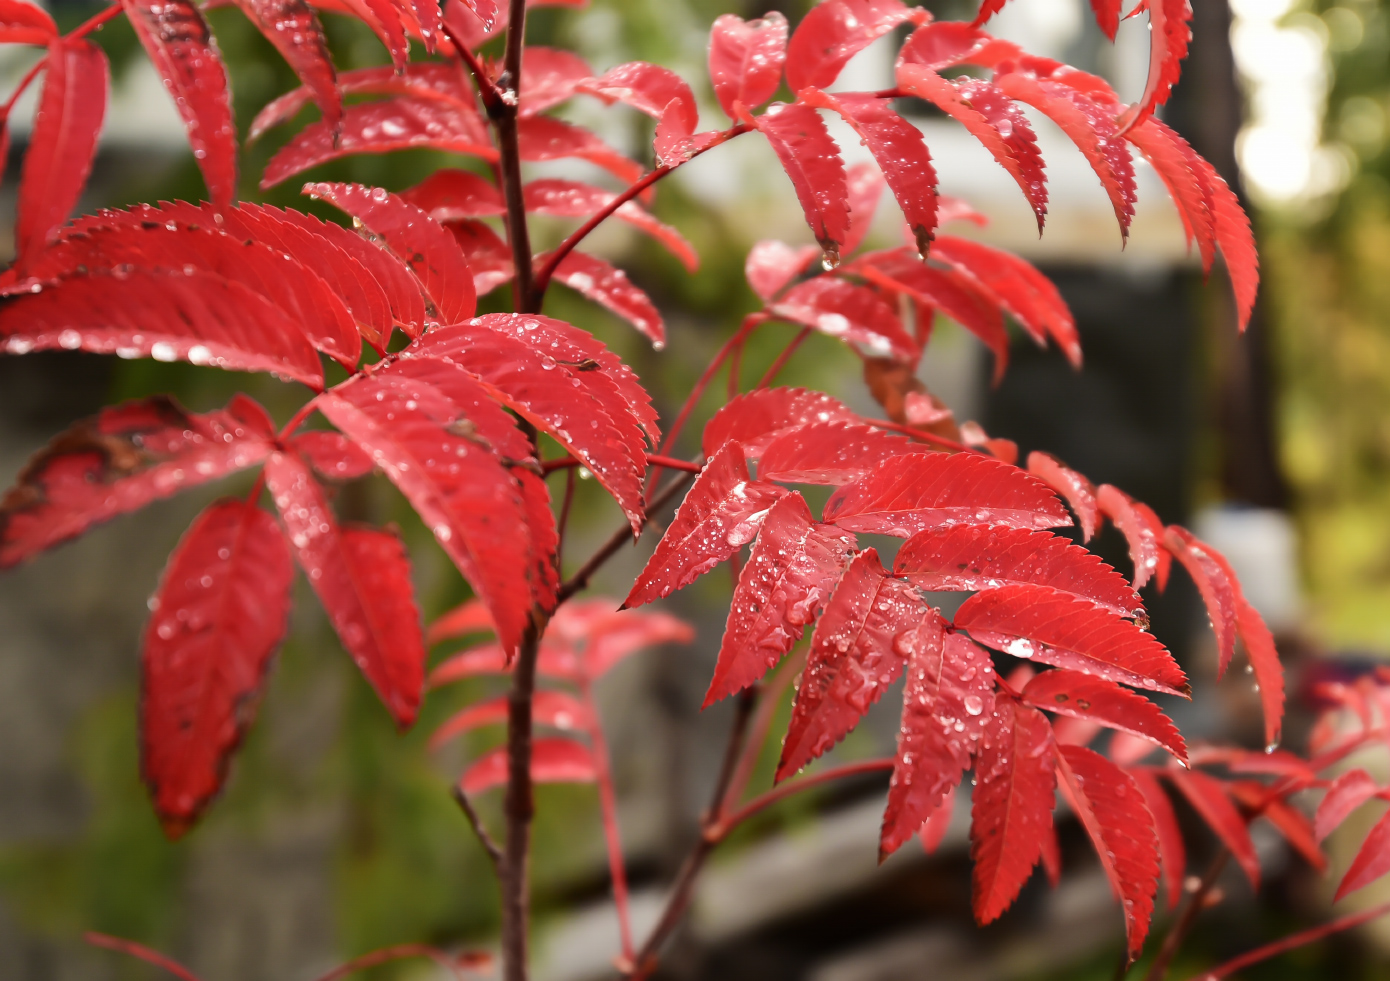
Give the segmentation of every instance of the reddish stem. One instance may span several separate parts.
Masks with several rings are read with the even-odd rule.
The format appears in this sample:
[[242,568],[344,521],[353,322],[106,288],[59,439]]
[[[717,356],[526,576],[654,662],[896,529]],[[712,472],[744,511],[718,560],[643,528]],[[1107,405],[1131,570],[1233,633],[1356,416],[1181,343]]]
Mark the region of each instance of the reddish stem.
[[742,369],[742,361],[746,346],[746,337],[735,348],[731,353],[726,392],[727,398],[731,401],[739,394]]
[[875,427],[900,433],[919,440],[959,452],[979,452],[973,448],[948,438],[888,420],[868,420],[869,424]]
[[489,77],[485,68],[470,49],[456,35],[447,22],[442,21],[441,29],[453,46],[460,61],[471,73],[485,109],[491,114],[502,104],[501,93],[493,80]]
[[91,945],[126,954],[150,963],[167,971],[184,981],[201,981],[188,968],[139,943],[92,931],[84,933],[84,940]]
[[761,795],[728,817],[719,821],[706,831],[715,842],[721,841],[735,828],[750,817],[792,795],[819,785],[846,777],[866,773],[890,770],[894,767],[894,759],[884,758],[848,764],[821,772],[808,777],[784,783]]
[[122,13],[124,9],[122,4],[116,3],[95,15],[69,33],[66,37],[70,40],[81,38],[97,30]]
[[35,63],[21,80],[13,93],[0,109],[0,121],[6,120],[14,105],[47,64],[47,55]]
[[749,736],[723,802],[722,810],[726,812],[737,806],[746,788],[767,741],[781,698],[800,674],[807,660],[807,651],[804,649],[784,662],[770,684],[761,692],[758,706],[751,727]]
[[[658,454],[644,454],[647,462],[664,468],[693,473],[699,473],[703,468],[701,464],[695,462]],[[572,456],[566,456],[545,461],[541,464],[542,470],[546,475],[558,470],[576,468],[582,465],[581,461]]]
[[803,327],[778,356],[767,370],[756,386],[759,389],[767,388],[798,349],[809,337],[813,330],[809,327]]
[[1244,968],[1342,931],[1353,928],[1390,913],[1390,902],[1358,913],[1354,913],[1281,939],[1226,962],[1215,969],[1197,976],[1193,981],[1219,981]]
[[336,981],[353,973],[395,960],[411,958],[429,958],[449,972],[457,979],[462,976],[459,970],[459,958],[452,957],[442,950],[424,944],[402,944],[376,950],[355,958],[319,977],[315,981]]
[[588,731],[600,802],[603,827],[612,881],[612,890],[618,918],[622,956],[624,962],[631,963],[635,955],[632,935],[627,880],[618,820],[616,796],[612,779],[609,753],[592,690],[591,680],[585,671],[579,678],[579,686],[582,700],[588,712]]

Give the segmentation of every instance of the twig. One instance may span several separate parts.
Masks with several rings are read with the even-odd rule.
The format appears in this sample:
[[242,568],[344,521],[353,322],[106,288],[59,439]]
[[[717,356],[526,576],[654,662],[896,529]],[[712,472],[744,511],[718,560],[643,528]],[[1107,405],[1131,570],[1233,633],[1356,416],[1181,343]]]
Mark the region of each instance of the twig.
[[136,942],[93,931],[89,931],[84,934],[84,940],[91,945],[126,954],[160,967],[184,981],[199,981],[198,977],[186,967],[143,945]]
[[99,29],[124,11],[124,4],[116,3],[99,12],[80,25],[67,35],[68,41],[81,38]]
[[736,806],[742,797],[765,744],[782,697],[801,672],[806,662],[807,653],[805,649],[786,660],[770,684],[766,685],[760,693],[759,702],[748,739],[726,794],[723,806],[725,812]]
[[315,981],[336,981],[353,973],[395,960],[411,958],[429,958],[447,970],[456,980],[462,977],[459,969],[462,958],[454,957],[439,949],[425,944],[401,944],[373,951],[355,958],[319,977]]
[[453,46],[460,60],[473,76],[485,110],[491,115],[503,101],[500,90],[474,54],[456,34],[445,19],[441,24],[441,29]]
[[846,777],[867,773],[891,770],[894,765],[894,759],[884,758],[847,764],[796,780],[787,781],[757,797],[709,829],[709,834],[713,836],[715,843],[722,840],[737,826],[761,811],[801,791]]
[[810,327],[803,327],[776,358],[756,386],[759,389],[767,388],[794,354],[813,331]]
[[499,169],[506,208],[506,227],[515,269],[513,284],[515,310],[519,313],[537,313],[543,296],[534,292],[532,259],[521,175],[518,139],[518,101],[526,11],[525,0],[510,0],[510,11],[502,73],[498,81],[499,97],[494,105],[485,105],[497,136],[499,155]]
[[1205,905],[1207,897],[1231,856],[1230,850],[1222,846],[1213,859],[1202,878],[1198,887],[1188,898],[1180,915],[1165,937],[1158,953],[1145,976],[1145,981],[1163,981],[1173,960]]
[[468,821],[477,838],[487,854],[496,872],[500,873],[500,867],[503,860],[503,854],[500,847],[487,830],[468,796],[461,786],[455,784],[452,789],[452,794]]
[[576,489],[576,472],[573,468],[567,471],[565,490],[557,526],[557,541],[555,563],[557,570],[562,568],[564,544]]
[[[703,468],[700,463],[662,455],[649,453],[644,455],[646,462],[666,469],[670,469],[693,473],[697,473]],[[581,461],[574,457],[566,456],[543,461],[541,465],[542,472],[547,475],[561,469],[573,469],[583,465]]]
[[1390,913],[1390,902],[1361,912],[1350,914],[1327,923],[1291,935],[1235,958],[1210,971],[1197,976],[1193,981],[1219,981],[1244,968],[1338,932],[1350,929]]
[[534,797],[530,771],[532,756],[533,701],[542,626],[534,617],[523,636],[512,673],[512,686],[509,692],[507,740],[508,774],[504,803],[507,831],[501,862],[503,978],[507,981],[526,981],[529,909],[529,860],[531,824],[534,814]]
[[593,694],[591,680],[586,671],[581,671],[579,682],[580,692],[588,714],[587,732],[589,736],[601,809],[601,815],[612,880],[612,888],[618,920],[622,957],[625,962],[631,962],[634,956],[626,870],[617,813],[617,804],[610,763],[610,755]]

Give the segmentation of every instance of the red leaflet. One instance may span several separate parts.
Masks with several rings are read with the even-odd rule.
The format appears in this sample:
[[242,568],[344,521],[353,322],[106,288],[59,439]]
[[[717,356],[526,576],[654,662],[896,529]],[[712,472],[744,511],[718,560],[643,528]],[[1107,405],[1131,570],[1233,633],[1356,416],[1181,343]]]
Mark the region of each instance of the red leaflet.
[[1314,835],[1316,841],[1321,842],[1340,826],[1347,817],[1362,804],[1374,797],[1380,791],[1374,780],[1364,769],[1358,768],[1339,775],[1330,785],[1315,814]]
[[752,685],[776,665],[800,639],[806,626],[818,615],[856,544],[853,535],[815,522],[802,496],[790,493],[770,508],[736,587],[711,683],[703,707]]
[[1125,916],[1129,960],[1133,962],[1141,950],[1151,921],[1159,871],[1159,843],[1154,819],[1146,805],[1141,789],[1129,774],[1095,752],[1078,746],[1061,746],[1058,752],[1058,768],[1069,791],[1069,797],[1094,846],[1113,889],[1122,904]]
[[429,214],[435,221],[443,223],[460,219],[505,214],[506,206],[501,193],[493,183],[471,172],[452,168],[440,168],[420,183],[400,193],[400,198]]
[[[532,704],[532,717],[535,724],[573,732],[583,732],[590,724],[590,713],[585,705],[575,697],[561,691],[541,690],[536,692]],[[452,716],[431,735],[428,748],[435,750],[464,733],[486,726],[506,723],[508,718],[508,700],[506,696],[499,696],[469,706]]]
[[643,174],[643,167],[610,147],[590,131],[554,118],[545,116],[534,116],[520,120],[518,124],[519,149],[522,160],[532,162],[569,158],[585,159],[629,183],[636,182]]
[[572,250],[555,269],[555,279],[608,309],[629,322],[659,349],[665,347],[665,328],[661,315],[645,292],[631,282],[624,271],[595,256]]
[[890,458],[913,452],[919,445],[902,436],[861,424],[832,422],[810,424],[787,432],[774,439],[763,453],[758,468],[759,479],[782,482],[818,484],[837,486],[860,478]]
[[923,452],[890,460],[862,479],[837,491],[825,505],[824,519],[855,531],[888,534],[905,538],[921,530],[959,524],[998,524],[1021,528],[1041,529],[1072,524],[1058,500],[1041,481],[1010,465],[976,453]]
[[401,729],[409,726],[415,719],[422,693],[425,653],[406,549],[395,534],[368,528],[340,529],[323,492],[304,463],[292,456],[276,452],[265,466],[265,478],[300,564],[350,656],[368,678]]
[[898,0],[828,0],[811,9],[798,26],[787,46],[786,78],[793,91],[798,92],[807,86],[826,87],[834,82],[850,58],[899,24],[909,20],[919,24],[931,17],[930,13],[921,8],[908,9]]
[[906,842],[954,790],[969,764],[989,718],[994,713],[993,672],[988,653],[959,634],[945,634],[939,612],[930,610],[915,629],[899,638],[899,646],[907,656],[906,681],[894,769],[881,833],[880,858],[885,857]]
[[437,618],[428,626],[425,643],[430,648],[444,640],[460,637],[476,633],[490,633],[494,631],[494,624],[485,604],[475,598],[465,602]]
[[310,124],[298,133],[267,162],[259,187],[264,190],[317,165],[346,156],[365,153],[377,154],[412,148],[431,148],[475,156],[491,161],[498,159],[496,150],[479,139],[468,115],[450,103],[411,96],[398,96],[387,100],[352,105],[345,108],[340,126],[335,130],[323,120]]
[[[559,179],[543,179],[528,183],[523,190],[526,211],[569,217],[587,217],[607,207],[617,196],[611,192],[579,182]],[[660,221],[635,202],[629,201],[620,206],[615,213],[616,216],[656,239],[683,263],[688,272],[694,273],[698,269],[699,259],[692,245],[674,228]]]
[[1044,835],[1050,827],[1055,798],[1055,747],[1050,726],[1043,714],[1008,697],[997,697],[994,711],[986,716],[976,764],[976,784],[972,801],[971,853],[975,864],[973,905],[976,921],[982,925],[996,920],[1013,901],[1038,860]]
[[1184,740],[1174,724],[1154,703],[1140,695],[1106,680],[1076,671],[1056,669],[1039,673],[1028,684],[1022,694],[1022,700],[1040,709],[1076,718],[1095,721],[1149,740],[1165,749],[1181,762],[1187,763],[1187,750]]
[[93,418],[80,421],[56,437],[25,465],[14,485],[0,500],[0,567],[9,567],[116,515],[136,510],[151,502],[257,464],[268,456],[275,431],[263,409],[248,397],[239,395],[225,409],[199,415],[189,413],[170,397],[158,396],[105,409]]
[[1097,491],[1096,500],[1100,511],[1107,516],[1124,535],[1128,543],[1131,558],[1135,568],[1133,580],[1136,589],[1141,588],[1157,572],[1161,590],[1166,583],[1167,569],[1172,554],[1159,549],[1164,532],[1163,524],[1154,516],[1150,521],[1152,511],[1112,485],[1102,484]]
[[1099,528],[1099,515],[1095,488],[1085,476],[1068,468],[1055,457],[1040,451],[1031,451],[1027,460],[1027,470],[1042,480],[1065,499],[1078,520],[1083,532],[1083,541],[1087,541],[1096,534]]
[[1209,271],[1215,256],[1215,230],[1212,192],[1200,159],[1183,138],[1154,116],[1125,132],[1125,138],[1141,151],[1164,182],[1176,206],[1184,226],[1189,248],[1196,239],[1204,270]]
[[[583,744],[565,738],[542,738],[534,741],[532,747],[531,778],[534,783],[589,783],[596,779],[595,765],[589,749]],[[508,777],[508,759],[506,747],[501,747],[486,754],[471,765],[460,781],[460,787],[466,793],[472,795],[506,784]]]
[[608,103],[620,101],[658,120],[665,118],[668,125],[687,136],[693,134],[698,123],[698,108],[692,91],[685,81],[669,69],[639,61],[616,66],[597,78],[583,81],[578,90],[598,97]]
[[861,162],[847,167],[846,176],[850,217],[850,228],[845,241],[842,245],[842,253],[849,254],[857,249],[869,231],[887,183],[882,173],[873,163]]
[[318,356],[299,325],[267,300],[246,287],[211,273],[120,271],[109,274],[71,276],[41,290],[0,300],[0,339],[7,354],[23,354],[35,350],[68,349],[169,361],[181,360],[233,370],[269,371],[320,390],[324,381]]
[[781,782],[830,749],[860,722],[861,718],[900,674],[911,643],[906,634],[916,628],[928,610],[917,591],[886,574],[874,549],[866,549],[853,558],[838,582],[814,631],[806,667],[800,682],[775,779]]
[[407,17],[403,5],[393,0],[314,0],[314,6],[321,10],[328,10],[346,14],[364,22],[382,42],[390,54],[393,68],[402,70],[407,64],[409,56],[409,40],[407,34],[411,27],[418,27],[413,12]]
[[226,500],[213,504],[197,518],[171,556],[151,605],[142,658],[141,769],[166,835],[177,838],[188,829],[223,783],[228,761],[253,718],[260,688],[271,658],[287,630],[293,569],[288,549],[272,516],[242,501]]
[[1059,536],[1046,532],[999,526],[962,524],[925,529],[909,538],[898,551],[893,573],[928,591],[972,591],[995,588],[1012,583],[1030,583],[1047,586],[1083,597],[1126,618],[1143,615],[1143,603],[1122,576],[1092,553]]
[[803,274],[820,255],[820,250],[814,246],[793,247],[777,240],[763,240],[756,243],[748,253],[745,264],[745,276],[751,288],[765,303],[771,303],[778,293],[796,278]]
[[1229,574],[1224,559],[1209,546],[1197,539],[1179,525],[1169,525],[1162,543],[1186,569],[1201,593],[1218,645],[1218,677],[1222,676],[1229,664],[1234,651],[1238,607],[1241,602],[1238,585]]
[[122,0],[128,19],[173,98],[185,125],[190,146],[207,185],[212,202],[221,210],[230,206],[236,191],[236,144],[226,69],[213,42],[206,21],[191,0]]
[[838,148],[817,112],[809,106],[799,103],[788,105],[778,103],[770,107],[765,114],[754,119],[754,124],[767,138],[793,185],[811,231],[821,246],[830,266],[838,263],[842,245],[849,231],[849,212],[845,202],[848,195],[844,166]]
[[1030,123],[1019,108],[993,83],[966,77],[948,81],[930,69],[916,64],[899,62],[896,74],[899,88],[932,103],[963,125],[1014,178],[1035,212],[1041,233],[1047,210],[1047,193],[1043,161]]
[[771,11],[762,18],[746,22],[731,13],[715,19],[711,29],[708,59],[708,69],[716,97],[724,111],[732,119],[739,119],[771,98],[780,85],[789,25],[781,12]]
[[591,80],[593,73],[587,62],[577,55],[565,50],[534,45],[523,48],[521,73],[518,96],[518,114],[524,117],[540,113],[565,101],[574,95],[581,83]]
[[970,276],[1009,313],[1040,344],[1046,336],[1051,336],[1074,366],[1080,367],[1082,355],[1074,317],[1054,285],[1031,264],[1009,253],[969,240],[940,234],[934,243],[932,256]]
[[641,612],[629,610],[611,611],[615,601],[607,599],[597,601],[607,610],[598,621],[589,625],[583,663],[584,672],[589,679],[597,680],[630,656],[642,650],[663,644],[676,643],[688,644],[694,639],[695,631],[689,623],[671,615],[659,612]]
[[740,548],[752,540],[772,505],[788,492],[774,485],[752,480],[739,445],[731,440],[711,457],[678,508],[671,523],[623,604],[624,608],[636,607],[663,597],[687,585],[734,554]]
[[1061,591],[1038,585],[1008,585],[974,594],[961,607],[955,618],[956,628],[968,630],[977,641],[1014,656],[1035,660],[1093,675],[1130,686],[1176,694],[1188,693],[1187,679],[1168,651],[1145,631],[1128,620]]
[[307,184],[303,192],[318,200],[325,200],[351,216],[373,234],[381,238],[389,249],[414,273],[434,307],[440,322],[446,324],[457,323],[472,316],[476,303],[471,271],[452,235],[419,208],[380,188],[367,188],[360,184]]
[[18,213],[15,231],[15,247],[21,263],[44,248],[66,220],[87,182],[105,113],[109,84],[107,57],[98,46],[87,40],[54,40],[46,60],[46,77],[20,179]]
[[1123,130],[1127,130],[1150,117],[1156,107],[1166,103],[1172,88],[1180,77],[1180,62],[1186,57],[1192,34],[1190,23],[1192,11],[1188,0],[1148,0],[1145,7],[1149,14],[1150,57],[1148,73],[1144,90],[1139,100],[1120,117],[1120,124]]
[[339,433],[323,430],[314,430],[301,433],[291,438],[289,446],[311,465],[319,475],[328,479],[347,481],[365,476],[373,471],[374,464],[364,451]]
[[503,240],[487,225],[480,221],[449,222],[445,227],[451,232],[463,253],[472,271],[475,290],[478,296],[482,296],[511,280],[515,273],[511,250]]
[[[430,672],[427,682],[429,688],[436,689],[445,684],[480,675],[508,673],[511,666],[511,657],[499,644],[491,643],[470,648],[440,663]],[[564,645],[542,643],[536,668],[540,675],[568,681],[576,681],[581,675],[578,659],[573,651]]]
[[300,79],[321,111],[323,120],[329,129],[336,131],[342,119],[343,108],[336,82],[336,75],[321,24],[311,7],[303,0],[234,0],[239,7],[273,45]]
[[1201,771],[1176,768],[1164,770],[1164,775],[1179,789],[1204,821],[1231,852],[1254,888],[1258,891],[1260,879],[1259,861],[1245,820],[1228,796],[1223,782]]
[[1227,785],[1230,793],[1246,809],[1260,809],[1260,816],[1269,821],[1286,841],[1319,873],[1325,872],[1328,862],[1314,837],[1313,827],[1303,813],[1278,797],[1270,799],[1270,787],[1257,781],[1233,781]]
[[1126,771],[1142,793],[1156,830],[1168,908],[1170,912],[1176,908],[1185,890],[1186,852],[1181,830],[1169,797],[1152,771],[1142,768],[1135,768]]
[[1285,698],[1283,671],[1272,635],[1258,612],[1241,596],[1238,601],[1236,628],[1254,672],[1260,694],[1265,723],[1265,747],[1274,747],[1280,740]]
[[[874,157],[895,197],[914,236],[919,253],[925,256],[929,250],[937,224],[936,173],[921,131],[892,110],[890,100],[863,94],[828,95],[817,90],[801,91],[797,97],[804,103],[836,111],[851,125]],[[825,9],[824,4],[812,12]]]
[[352,440],[362,446],[406,496],[458,568],[491,610],[500,642],[509,651],[514,651],[524,630],[533,593],[531,560],[532,546],[520,484],[495,453],[471,435],[481,429],[488,409],[500,418],[490,423],[501,428],[512,425],[500,408],[481,399],[464,416],[455,401],[427,383],[382,371],[372,376],[359,376],[325,394],[318,403],[319,410]]
[[778,302],[769,307],[769,312],[780,318],[808,327],[851,344],[862,346],[861,353],[869,357],[890,357],[895,360],[914,363],[921,353],[891,307],[873,291],[831,275],[822,275],[798,284],[790,289]]
[[1208,162],[1198,157],[1197,162],[1204,172],[1212,194],[1217,240],[1231,280],[1237,304],[1239,329],[1243,331],[1247,327],[1257,294],[1259,279],[1259,259],[1250,222],[1235,193]]
[[934,853],[941,845],[950,827],[955,809],[956,787],[952,786],[946,793],[941,802],[929,815],[919,831],[919,839],[925,852],[929,855]]
[[1007,2],[1007,0],[982,0],[979,10],[971,25],[976,27],[986,22],[1001,10]]
[[0,5],[0,43],[21,43],[46,46],[58,36],[58,30],[51,17],[37,5],[23,0],[5,0]]
[[785,432],[813,422],[863,422],[861,418],[841,402],[823,393],[801,388],[778,387],[756,390],[737,396],[716,412],[704,429],[702,436],[703,451],[708,458],[727,441],[733,440],[741,444],[747,457],[753,459],[760,457],[772,440]]

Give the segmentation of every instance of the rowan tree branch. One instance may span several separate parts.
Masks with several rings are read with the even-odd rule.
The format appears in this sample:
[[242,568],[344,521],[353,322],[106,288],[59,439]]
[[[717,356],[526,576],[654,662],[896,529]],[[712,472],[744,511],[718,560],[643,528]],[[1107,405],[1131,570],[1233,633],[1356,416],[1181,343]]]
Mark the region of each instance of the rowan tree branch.
[[1196,889],[1188,897],[1181,913],[1166,935],[1156,957],[1145,976],[1145,981],[1164,981],[1172,961],[1195,924],[1197,917],[1205,906],[1207,898],[1232,855],[1223,845],[1214,857]]
[[500,847],[487,830],[466,792],[457,783],[452,789],[452,794],[494,867],[494,871],[500,874],[503,854]]

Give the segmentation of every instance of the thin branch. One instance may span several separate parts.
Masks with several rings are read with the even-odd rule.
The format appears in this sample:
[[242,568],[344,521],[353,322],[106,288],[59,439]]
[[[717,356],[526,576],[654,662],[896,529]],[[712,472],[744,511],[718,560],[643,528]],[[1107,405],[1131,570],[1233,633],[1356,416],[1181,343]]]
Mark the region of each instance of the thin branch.
[[471,72],[485,109],[490,116],[498,111],[504,100],[496,84],[488,74],[485,68],[470,49],[456,34],[445,19],[441,24],[441,29],[453,46],[460,62]]
[[132,956],[163,969],[184,981],[201,981],[188,968],[143,945],[136,942],[93,931],[89,931],[84,934],[84,940],[89,944]]
[[124,11],[124,4],[117,3],[99,12],[80,25],[67,35],[67,40],[73,40],[84,37],[89,34],[102,28],[105,24],[119,15]]
[[470,799],[461,786],[455,784],[452,789],[452,794],[494,867],[494,871],[500,873],[503,856],[502,850],[487,830]]
[[531,776],[534,695],[537,663],[543,625],[533,617],[523,636],[512,673],[512,686],[508,695],[507,753],[508,773],[504,802],[507,833],[501,861],[503,981],[526,981],[529,931],[529,863],[531,824],[534,816],[534,797]]
[[767,388],[798,349],[809,337],[813,329],[809,327],[803,327],[778,356],[767,370],[756,386],[759,389]]
[[740,824],[765,809],[801,791],[846,777],[867,773],[891,770],[895,762],[890,757],[847,764],[796,780],[788,781],[759,796],[711,828],[710,833],[716,842],[721,841]]
[[[428,958],[447,970],[456,980],[461,978],[460,966],[468,960],[470,955],[466,954],[461,957],[455,957],[437,948],[421,944],[402,944],[376,950],[356,958],[319,977],[315,981],[336,981],[353,973],[395,960],[414,958]],[[474,955],[477,961],[482,962],[486,955]]]
[[534,292],[532,258],[526,216],[518,140],[518,94],[525,27],[525,0],[510,0],[510,15],[502,73],[498,80],[499,96],[495,105],[485,106],[497,136],[499,156],[498,168],[506,209],[507,236],[515,268],[513,284],[515,310],[519,313],[538,313],[542,297]]
[[770,684],[766,684],[760,695],[756,714],[753,720],[750,734],[724,800],[723,809],[727,811],[737,805],[746,789],[754,768],[763,750],[782,697],[801,672],[807,659],[807,651],[804,647],[800,652],[785,661]]
[[609,751],[593,694],[591,681],[586,672],[581,672],[579,687],[588,715],[588,732],[601,808],[601,815],[612,880],[612,890],[618,919],[622,959],[630,964],[634,955],[626,869],[618,820],[616,796],[612,776]]
[[[700,463],[658,454],[645,454],[646,463],[657,465],[665,469],[670,469],[693,473],[697,473],[703,468]],[[584,464],[573,456],[566,456],[543,461],[541,465],[542,472],[547,475],[561,469],[569,469],[578,468]]]
[[565,490],[557,526],[557,541],[555,563],[557,570],[562,568],[564,545],[571,511],[576,490],[576,473],[574,469],[567,470]]
[[[48,65],[48,59],[46,55],[34,64],[20,81],[8,100],[0,108],[0,123],[7,119],[15,104],[40,73]],[[119,12],[122,8],[118,5],[114,9]]]
[[868,421],[869,425],[903,434],[913,438],[959,452],[981,452],[974,448],[954,440],[919,429],[887,420],[875,419]]
[[1353,928],[1390,913],[1390,902],[1367,910],[1347,915],[1324,924],[1291,935],[1235,958],[1212,970],[1199,975],[1194,981],[1219,981],[1244,968],[1342,931]]
[[1210,864],[1197,887],[1187,899],[1182,911],[1165,937],[1157,955],[1145,976],[1145,981],[1164,981],[1172,961],[1195,924],[1197,918],[1205,906],[1207,898],[1232,855],[1228,849],[1222,846]]

